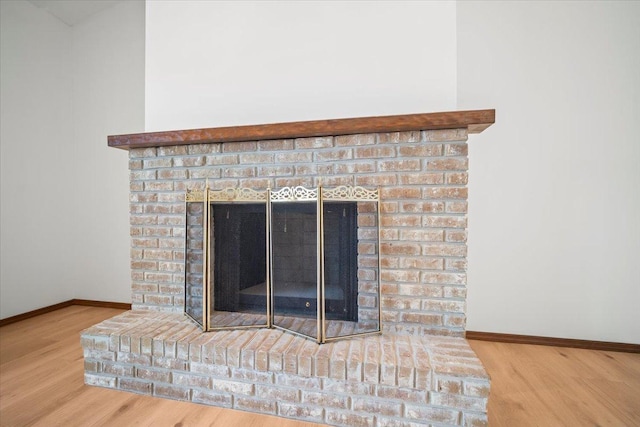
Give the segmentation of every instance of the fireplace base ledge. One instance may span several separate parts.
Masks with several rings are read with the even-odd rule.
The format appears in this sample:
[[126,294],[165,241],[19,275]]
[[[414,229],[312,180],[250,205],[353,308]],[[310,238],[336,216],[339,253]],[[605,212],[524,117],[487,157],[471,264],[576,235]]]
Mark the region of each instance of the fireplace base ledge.
[[433,336],[409,336],[386,334],[347,339],[320,345],[310,340],[274,329],[244,329],[204,333],[182,314],[152,311],[129,311],[82,331],[81,338],[85,360],[85,384],[210,405],[237,409],[338,426],[366,426],[487,425],[486,411],[490,385],[489,376],[464,338]]

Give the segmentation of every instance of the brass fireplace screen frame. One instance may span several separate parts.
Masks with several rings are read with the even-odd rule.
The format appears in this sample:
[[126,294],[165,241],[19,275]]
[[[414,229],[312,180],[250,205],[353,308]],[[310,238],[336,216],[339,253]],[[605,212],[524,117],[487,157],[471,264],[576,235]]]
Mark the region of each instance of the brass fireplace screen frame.
[[[326,188],[321,185],[315,188],[295,187],[285,187],[278,190],[256,190],[245,188],[210,189],[207,183],[204,190],[188,190],[185,197],[185,314],[206,331],[246,328],[274,328],[284,330],[322,343],[349,337],[381,333],[380,234],[380,212],[379,189],[370,190],[362,187],[340,186],[333,188]],[[265,283],[265,313],[229,312],[214,309],[215,277],[212,266],[215,248],[214,223],[213,209],[237,204],[251,205],[265,215]],[[283,204],[306,205],[306,209],[315,207],[315,228],[311,233],[315,233],[316,291],[315,320],[312,315],[300,316],[280,313],[274,290],[274,247],[274,209],[288,209]],[[357,276],[355,280],[357,307],[357,321],[327,319],[327,289],[325,281],[325,208],[330,209],[332,203],[337,207],[341,203],[353,203],[356,212],[355,227],[357,249],[355,271]],[[306,307],[312,310],[310,303],[306,301]],[[287,226],[285,212],[284,233]],[[360,271],[361,264],[366,271]]]

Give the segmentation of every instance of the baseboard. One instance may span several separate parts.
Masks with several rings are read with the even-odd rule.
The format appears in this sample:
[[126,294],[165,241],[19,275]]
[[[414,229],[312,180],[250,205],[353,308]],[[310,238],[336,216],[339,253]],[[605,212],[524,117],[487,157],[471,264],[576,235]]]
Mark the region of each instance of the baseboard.
[[2,319],[0,319],[0,327],[38,316],[44,314],[74,305],[98,307],[122,309],[123,310],[131,310],[131,303],[125,303],[111,302],[77,299],[72,299],[63,302],[31,311],[17,315]]
[[0,327],[3,326],[14,323],[34,317],[54,311],[60,309],[73,305],[73,300],[69,300],[60,303],[38,309],[17,315],[2,319],[0,319]]
[[[510,343],[564,347],[606,351],[611,351],[635,353],[640,353],[640,345],[637,344],[571,339],[524,335],[471,331],[466,331],[466,338],[470,340],[475,340]],[[127,310],[131,309],[131,303],[110,302],[80,299],[73,299],[0,320],[0,327],[51,312],[60,309],[74,305],[109,308],[113,308]]]
[[79,299],[72,299],[73,305],[90,306],[94,307],[113,308],[125,310],[131,310],[132,305],[133,304],[129,303],[109,302]]
[[593,350],[610,351],[636,353],[640,353],[640,344],[634,344],[585,340],[547,337],[486,332],[466,331],[466,338],[470,340],[476,340],[498,342],[521,344],[539,345],[563,347],[588,349]]

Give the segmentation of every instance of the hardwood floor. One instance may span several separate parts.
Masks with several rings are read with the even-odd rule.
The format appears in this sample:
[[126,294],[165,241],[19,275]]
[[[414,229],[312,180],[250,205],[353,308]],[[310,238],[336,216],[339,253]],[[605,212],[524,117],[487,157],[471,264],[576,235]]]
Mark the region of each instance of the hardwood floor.
[[482,361],[491,376],[491,394],[489,400],[489,422],[491,426],[640,426],[640,354],[533,345],[470,341],[471,346]]
[[[137,426],[292,427],[314,426],[314,424],[121,392],[83,385],[83,354],[79,342],[79,331],[121,312],[119,309],[71,306],[30,319],[0,327],[0,426]],[[623,353],[478,341],[470,341],[492,377],[492,389],[489,401],[489,418],[491,426],[640,426],[640,354]]]

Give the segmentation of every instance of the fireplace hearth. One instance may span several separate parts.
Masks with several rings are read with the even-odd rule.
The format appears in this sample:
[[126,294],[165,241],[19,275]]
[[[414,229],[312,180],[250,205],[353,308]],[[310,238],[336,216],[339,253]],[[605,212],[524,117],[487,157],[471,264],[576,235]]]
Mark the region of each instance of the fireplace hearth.
[[[110,146],[129,150],[131,235],[132,310],[85,330],[82,335],[86,384],[339,426],[436,426],[486,425],[490,378],[465,340],[468,135],[483,131],[495,121],[493,109],[161,132],[108,137]],[[266,195],[296,190],[359,188],[377,192],[377,208],[362,205],[360,200],[318,200],[276,201]],[[344,325],[368,325],[373,320],[381,332],[319,343],[307,337],[340,337],[364,331]],[[214,194],[212,203],[190,201],[191,195]],[[317,291],[320,279],[324,279],[325,310]],[[229,194],[240,191],[251,200],[229,200]],[[206,319],[223,328],[203,332]],[[209,277],[212,285],[209,291],[203,285]],[[270,323],[283,329],[268,329]],[[324,324],[317,319],[324,312]]]

